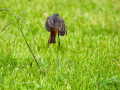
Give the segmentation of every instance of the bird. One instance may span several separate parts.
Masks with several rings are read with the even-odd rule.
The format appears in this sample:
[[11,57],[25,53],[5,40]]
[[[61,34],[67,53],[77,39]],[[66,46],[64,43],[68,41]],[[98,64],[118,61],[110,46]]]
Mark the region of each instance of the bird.
[[50,16],[46,19],[45,27],[46,25],[46,29],[49,33],[50,31],[50,36],[48,42],[48,47],[50,43],[56,43],[56,36],[58,33],[58,41],[59,39],[58,43],[60,47],[60,40],[59,35],[63,36],[66,35],[67,35],[67,26],[65,25],[65,21],[58,15],[60,14],[54,14]]

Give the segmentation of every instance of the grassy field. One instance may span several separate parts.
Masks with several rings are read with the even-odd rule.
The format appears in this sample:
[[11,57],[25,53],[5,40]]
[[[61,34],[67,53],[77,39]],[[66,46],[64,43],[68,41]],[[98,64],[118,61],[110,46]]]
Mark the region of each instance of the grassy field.
[[[119,0],[99,0],[101,1],[95,0],[30,0],[32,1],[26,0],[0,0],[0,9],[8,9],[11,11],[0,11],[0,32],[4,26],[8,23],[12,21],[18,21],[18,25],[16,22],[12,23],[5,28],[0,34],[0,90],[12,90],[16,89],[21,90],[25,90],[29,89],[34,90],[64,90],[68,89],[75,90],[120,90],[120,29],[120,4]],[[51,44],[48,49],[48,41],[50,33],[46,30],[45,26],[46,18],[54,13],[57,13],[64,19],[67,26],[67,30],[68,34],[67,36],[60,36],[61,46],[60,48],[57,43],[55,44]],[[34,54],[41,69],[38,68],[36,63],[29,49],[26,44],[24,39],[20,31],[19,26],[20,26]],[[22,18],[29,23],[30,27],[25,23],[13,15],[17,15]],[[37,49],[37,46],[39,46],[40,50]],[[31,28],[32,34],[31,36],[30,28]],[[36,43],[33,42],[33,37]]]

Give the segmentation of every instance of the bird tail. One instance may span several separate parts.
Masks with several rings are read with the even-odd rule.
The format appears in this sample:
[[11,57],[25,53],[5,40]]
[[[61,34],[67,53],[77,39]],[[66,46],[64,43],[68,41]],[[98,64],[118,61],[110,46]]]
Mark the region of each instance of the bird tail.
[[50,34],[50,38],[48,42],[51,43],[56,43],[56,34],[52,34],[51,36]]

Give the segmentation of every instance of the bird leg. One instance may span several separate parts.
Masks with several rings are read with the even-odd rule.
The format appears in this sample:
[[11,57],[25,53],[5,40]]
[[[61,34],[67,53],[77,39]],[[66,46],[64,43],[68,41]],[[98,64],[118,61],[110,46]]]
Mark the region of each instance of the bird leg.
[[50,44],[50,39],[51,37],[50,35],[48,42],[48,48]]
[[48,40],[48,48],[50,44]]
[[60,43],[59,32],[58,34],[58,43],[60,47]]

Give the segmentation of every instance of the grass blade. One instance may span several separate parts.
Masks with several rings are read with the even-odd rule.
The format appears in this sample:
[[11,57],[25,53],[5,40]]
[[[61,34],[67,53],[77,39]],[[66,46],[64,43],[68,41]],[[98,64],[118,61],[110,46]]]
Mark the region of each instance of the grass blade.
[[17,22],[15,21],[11,21],[13,22],[9,22],[0,32],[0,33],[10,24],[14,22]]
[[30,26],[25,20],[20,17],[16,15],[13,16],[15,16],[24,22],[28,25]]
[[32,36],[34,43],[37,45],[33,37],[30,26],[26,21],[17,15],[13,15],[15,16],[24,22],[29,26],[29,30]]

